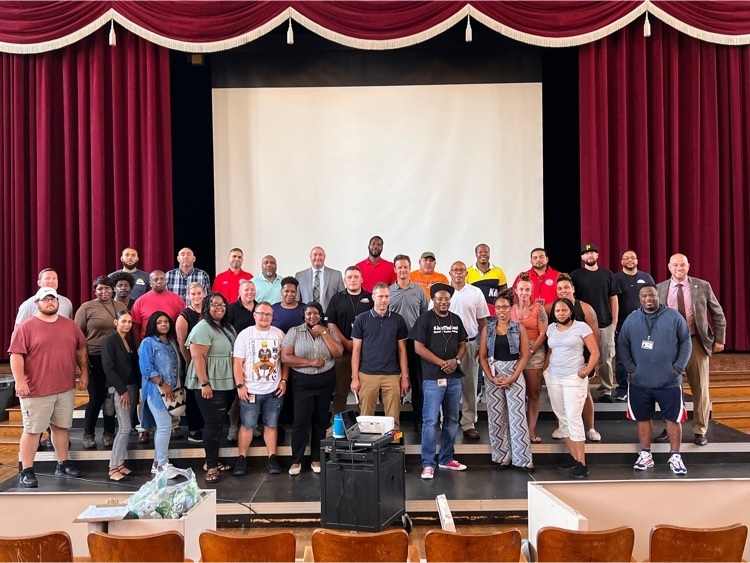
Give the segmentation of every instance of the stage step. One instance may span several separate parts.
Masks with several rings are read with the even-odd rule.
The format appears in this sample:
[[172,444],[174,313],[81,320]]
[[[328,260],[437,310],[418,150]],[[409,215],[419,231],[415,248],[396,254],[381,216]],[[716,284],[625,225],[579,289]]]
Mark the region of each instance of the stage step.
[[750,410],[750,394],[745,395],[740,395],[726,396],[722,395],[712,397],[712,410],[714,414],[714,418],[719,418],[720,414],[742,412]]
[[738,411],[730,413],[723,413],[721,417],[721,424],[730,427],[741,430],[741,431],[750,433],[750,410],[746,410],[744,411]]

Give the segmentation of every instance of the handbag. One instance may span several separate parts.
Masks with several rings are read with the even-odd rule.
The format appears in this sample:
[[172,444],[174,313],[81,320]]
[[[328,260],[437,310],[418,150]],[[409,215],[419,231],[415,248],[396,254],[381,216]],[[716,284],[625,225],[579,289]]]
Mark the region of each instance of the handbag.
[[102,410],[104,416],[110,417],[115,416],[115,387],[109,387],[103,403]]
[[186,407],[186,391],[182,383],[179,381],[173,390],[174,400],[167,400],[165,394],[160,392],[163,401],[168,412],[173,416],[181,416],[185,413]]

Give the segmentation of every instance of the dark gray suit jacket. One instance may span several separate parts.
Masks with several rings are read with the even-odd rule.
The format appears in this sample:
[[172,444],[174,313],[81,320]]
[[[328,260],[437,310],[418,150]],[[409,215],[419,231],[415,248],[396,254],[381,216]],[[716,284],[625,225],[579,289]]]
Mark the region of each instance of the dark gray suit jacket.
[[[342,275],[340,271],[323,266],[323,292],[321,296],[320,302],[325,312],[332,296],[339,292],[344,291],[345,287]],[[302,303],[307,303],[313,300],[313,282],[314,276],[312,267],[296,273],[296,277],[299,283],[299,289],[300,299]]]
[[[711,355],[714,341],[721,343],[726,343],[726,320],[723,310],[714,293],[709,282],[688,275],[687,282],[690,287],[690,293],[696,330],[706,354]],[[667,305],[670,279],[658,284],[657,287],[660,303]],[[709,314],[713,327],[713,331],[709,322]]]

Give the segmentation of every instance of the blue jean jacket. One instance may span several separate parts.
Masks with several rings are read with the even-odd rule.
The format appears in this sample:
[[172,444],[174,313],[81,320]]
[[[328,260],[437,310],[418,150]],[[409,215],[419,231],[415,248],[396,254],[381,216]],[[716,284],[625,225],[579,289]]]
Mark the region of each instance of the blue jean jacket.
[[[507,334],[509,345],[510,353],[514,355],[519,354],[520,346],[520,330],[519,323],[511,320],[508,329]],[[497,318],[492,318],[488,320],[486,331],[487,329],[488,361],[491,364],[494,360],[493,354],[494,355],[496,336],[497,336],[496,331]]]

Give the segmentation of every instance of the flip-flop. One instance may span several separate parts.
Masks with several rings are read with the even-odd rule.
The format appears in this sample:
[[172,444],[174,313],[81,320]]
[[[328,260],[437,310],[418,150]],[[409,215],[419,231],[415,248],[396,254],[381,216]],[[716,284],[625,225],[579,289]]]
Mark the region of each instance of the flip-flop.
[[121,463],[117,468],[120,473],[125,476],[127,476],[131,475],[132,471],[126,467],[124,463]]
[[542,443],[542,438],[541,438],[537,436],[531,436],[530,438],[530,442],[535,444]]
[[208,483],[213,483],[218,482],[219,478],[219,472],[217,468],[212,468],[206,473],[205,480]]

